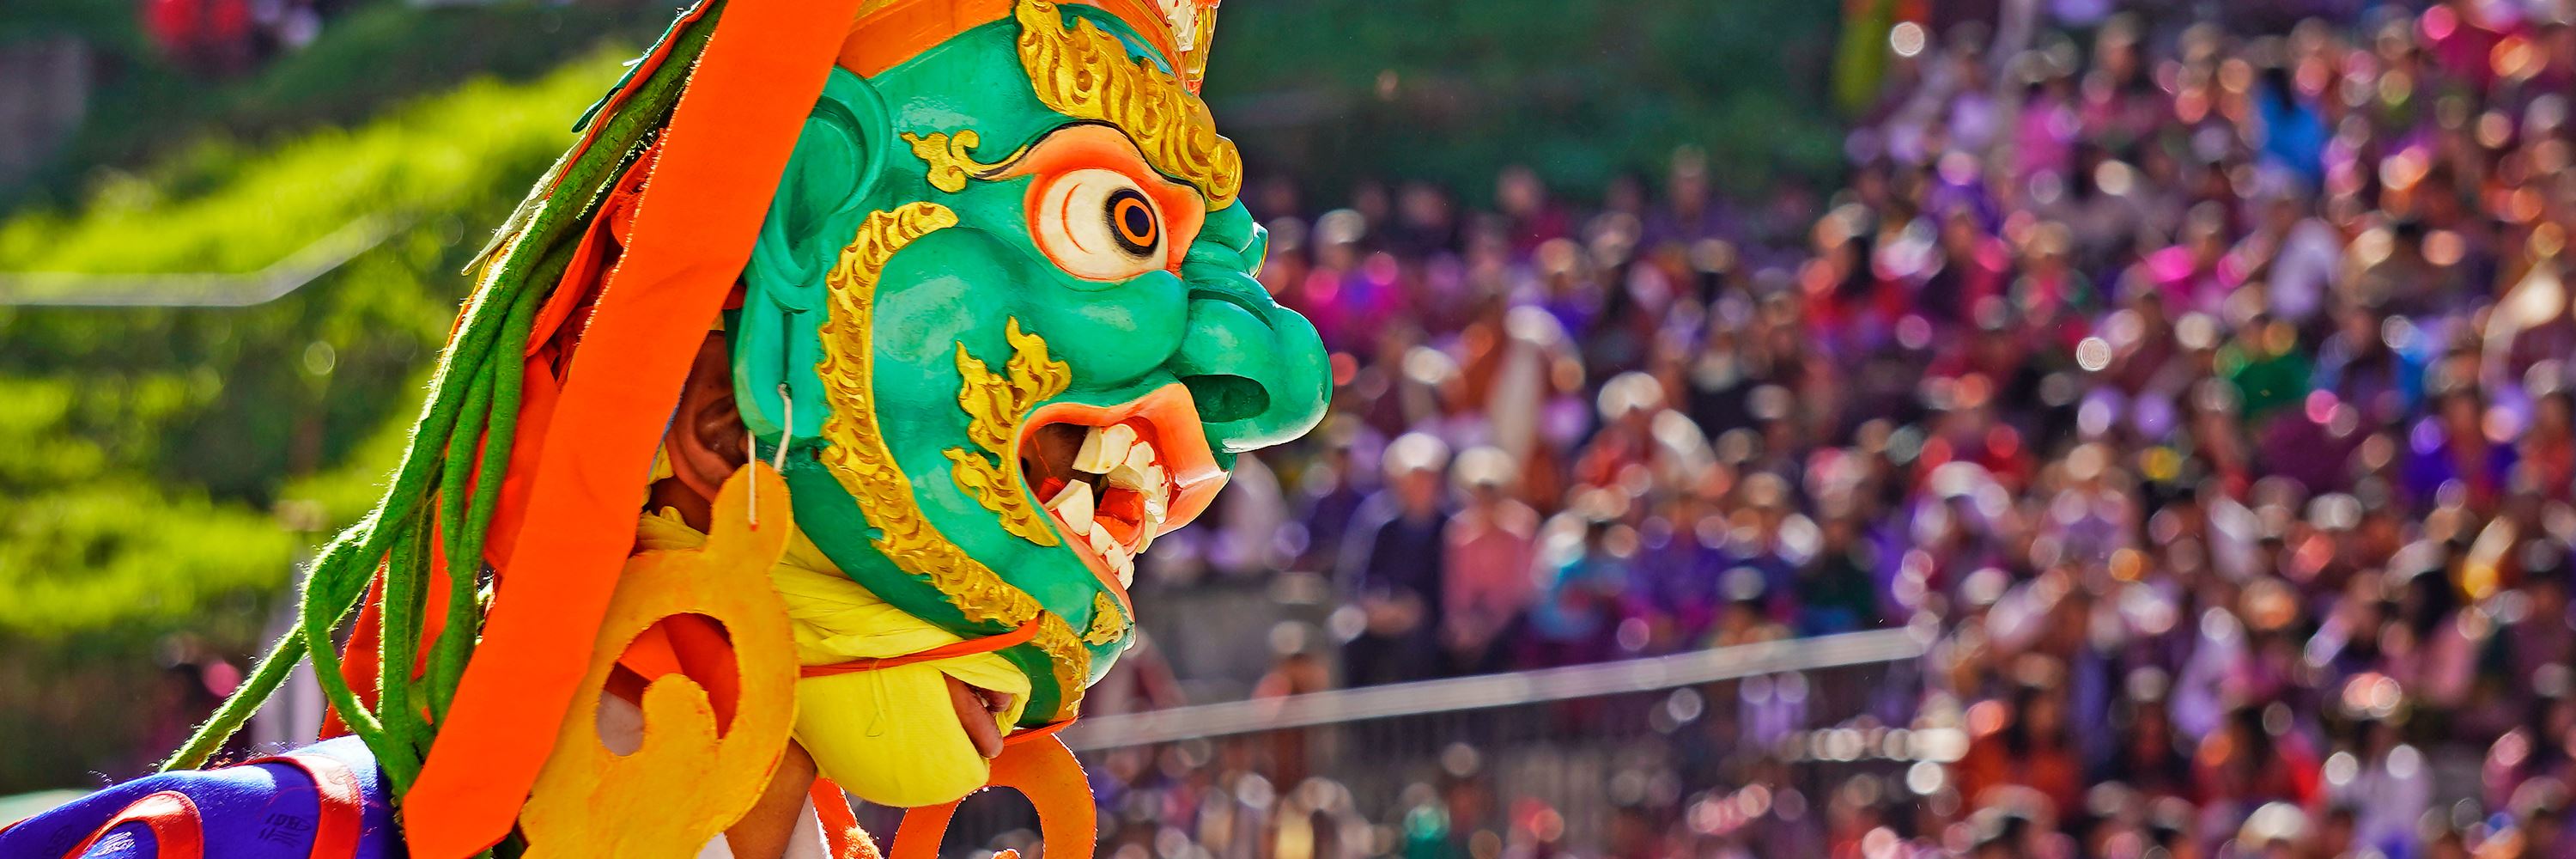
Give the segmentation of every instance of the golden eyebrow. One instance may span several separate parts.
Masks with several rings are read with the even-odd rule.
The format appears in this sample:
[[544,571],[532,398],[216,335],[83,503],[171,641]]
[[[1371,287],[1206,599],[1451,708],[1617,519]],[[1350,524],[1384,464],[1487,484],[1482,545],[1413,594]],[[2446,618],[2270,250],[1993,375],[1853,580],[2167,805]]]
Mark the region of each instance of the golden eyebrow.
[[1213,116],[1201,99],[1187,91],[1176,77],[1145,60],[1131,58],[1122,42],[1079,16],[1067,27],[1053,0],[1019,0],[1014,13],[1022,31],[1018,43],[1020,58],[1040,101],[1061,114],[1114,126],[1133,140],[1150,165],[1199,189],[1213,212],[1233,203],[1242,186],[1243,162],[1236,144],[1216,132]]
[[[1078,129],[1097,128],[1120,136],[1136,168],[1131,171],[1139,182],[1153,182],[1205,192],[1197,183],[1172,178],[1153,168],[1135,147],[1127,130],[1101,121],[1079,121],[1050,130],[994,161],[986,162],[968,150],[981,148],[981,136],[975,129],[923,133],[903,132],[898,135],[927,167],[926,179],[934,188],[951,193],[962,191],[968,181],[1001,181],[1025,174],[1030,169],[1025,162],[1049,141]],[[1211,211],[1222,206],[1210,206]]]

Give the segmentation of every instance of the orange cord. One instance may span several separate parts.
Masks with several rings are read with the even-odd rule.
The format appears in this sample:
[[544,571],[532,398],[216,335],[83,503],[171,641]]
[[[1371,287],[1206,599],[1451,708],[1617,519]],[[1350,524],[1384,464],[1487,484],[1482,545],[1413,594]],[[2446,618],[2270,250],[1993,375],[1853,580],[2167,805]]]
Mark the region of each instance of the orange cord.
[[825,665],[805,666],[800,671],[801,677],[812,678],[877,670],[959,656],[994,652],[1023,644],[1033,639],[1038,629],[1039,619],[1034,617],[1011,631],[996,635],[962,641],[900,656],[865,658]]

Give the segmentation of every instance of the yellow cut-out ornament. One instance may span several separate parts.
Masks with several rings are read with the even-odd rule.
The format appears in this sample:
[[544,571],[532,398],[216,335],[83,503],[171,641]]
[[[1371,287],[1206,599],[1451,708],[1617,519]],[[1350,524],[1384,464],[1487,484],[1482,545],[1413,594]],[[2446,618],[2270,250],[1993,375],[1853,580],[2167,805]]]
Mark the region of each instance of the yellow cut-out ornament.
[[[767,464],[753,462],[729,477],[718,495],[708,542],[699,549],[646,551],[631,558],[621,573],[585,677],[519,820],[530,845],[528,859],[558,856],[689,857],[747,812],[761,795],[784,751],[794,719],[797,668],[788,616],[769,579],[793,529],[786,484]],[[727,630],[739,676],[739,692],[731,724],[720,733],[707,690],[681,673],[652,679],[642,695],[643,736],[632,753],[612,752],[599,735],[597,712],[612,669],[633,640],[661,620],[682,614],[704,615]]]

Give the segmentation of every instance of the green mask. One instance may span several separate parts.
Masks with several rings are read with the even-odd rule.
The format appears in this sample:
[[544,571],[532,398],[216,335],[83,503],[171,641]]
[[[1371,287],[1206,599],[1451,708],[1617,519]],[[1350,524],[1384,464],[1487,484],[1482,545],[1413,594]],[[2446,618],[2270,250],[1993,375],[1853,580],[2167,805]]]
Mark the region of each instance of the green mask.
[[804,126],[745,273],[744,305],[731,323],[736,396],[750,428],[769,450],[785,445],[797,523],[844,573],[897,607],[969,639],[1034,627],[1029,642],[1002,651],[1033,681],[1023,726],[1073,717],[1081,694],[1132,640],[1134,614],[1126,595],[1136,553],[1207,506],[1237,454],[1297,437],[1321,418],[1330,384],[1324,351],[1310,323],[1276,304],[1254,277],[1267,241],[1238,200],[1242,161],[1150,37],[1101,7],[1018,0],[1011,15],[967,28],[867,77],[837,67]]

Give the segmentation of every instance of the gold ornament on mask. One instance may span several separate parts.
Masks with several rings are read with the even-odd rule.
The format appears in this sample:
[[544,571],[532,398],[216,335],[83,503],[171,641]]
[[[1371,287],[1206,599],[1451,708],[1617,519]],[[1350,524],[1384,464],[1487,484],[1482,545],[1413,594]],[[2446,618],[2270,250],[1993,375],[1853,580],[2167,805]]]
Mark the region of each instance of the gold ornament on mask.
[[1062,696],[1056,719],[1071,719],[1078,711],[1080,701],[1090,681],[1089,673],[1090,653],[1081,644],[1074,631],[1063,618],[1053,613],[1047,613],[1041,617],[1038,632],[1031,642],[1048,656]]
[[[928,579],[968,620],[1016,625],[1043,614],[1037,602],[945,537],[928,520],[913,493],[912,483],[897,464],[876,420],[871,384],[873,352],[871,337],[875,293],[886,264],[897,251],[926,234],[957,225],[955,211],[935,203],[913,202],[889,211],[873,212],[861,225],[826,278],[833,304],[831,318],[819,330],[826,354],[816,371],[836,406],[822,428],[827,444],[819,459],[859,504],[869,523],[880,531],[875,548],[905,572]],[[1076,712],[1089,674],[1090,654],[1064,619],[1045,612],[1032,643],[1049,656],[1061,695],[1055,719],[1071,718]],[[1035,377],[1041,369],[1033,364],[1026,370]]]
[[1089,20],[1076,17],[1069,28],[1052,0],[1020,0],[1013,11],[1022,31],[1018,42],[1019,56],[1041,103],[1072,118],[1106,123],[1126,133],[1155,169],[1194,185],[1205,195],[1210,212],[1230,206],[1241,189],[1244,163],[1235,144],[1215,131],[1213,116],[1203,101],[1186,89],[1178,78],[1147,60],[1131,58],[1125,44]]
[[1106,592],[1095,593],[1092,617],[1088,629],[1081,638],[1084,643],[1094,646],[1104,646],[1117,641],[1126,633],[1128,625],[1115,600]]
[[927,180],[934,188],[951,193],[961,192],[969,179],[991,179],[1000,173],[1011,161],[1016,160],[1016,154],[996,163],[982,163],[966,151],[979,145],[980,135],[971,129],[951,133],[935,132],[924,136],[905,131],[901,137],[928,166]]
[[969,417],[968,436],[983,453],[958,446],[944,451],[953,464],[952,475],[958,487],[998,516],[1004,529],[1039,546],[1056,546],[1060,543],[1032,501],[1023,480],[1019,458],[1014,453],[1024,419],[1041,402],[1064,392],[1071,380],[1070,367],[1049,357],[1045,340],[1036,335],[1023,333],[1015,316],[1007,320],[1006,339],[1013,349],[1007,378],[991,372],[982,361],[971,356],[961,342],[956,349],[956,364],[962,379],[957,401]]
[[918,202],[869,215],[826,278],[834,310],[820,331],[826,354],[816,371],[836,406],[822,431],[829,443],[820,454],[820,460],[860,505],[869,522],[881,532],[874,542],[879,551],[907,572],[928,578],[969,621],[1018,625],[1039,613],[1037,601],[1009,584],[942,535],[921,510],[909,478],[897,464],[877,422],[871,387],[872,357],[871,329],[875,291],[885,266],[894,253],[923,235],[958,224],[954,211],[934,203]]

